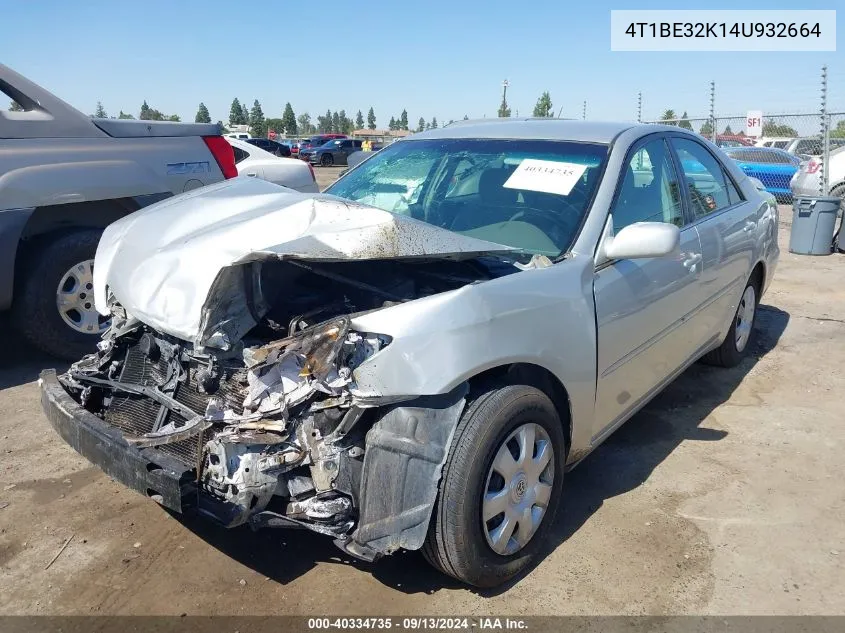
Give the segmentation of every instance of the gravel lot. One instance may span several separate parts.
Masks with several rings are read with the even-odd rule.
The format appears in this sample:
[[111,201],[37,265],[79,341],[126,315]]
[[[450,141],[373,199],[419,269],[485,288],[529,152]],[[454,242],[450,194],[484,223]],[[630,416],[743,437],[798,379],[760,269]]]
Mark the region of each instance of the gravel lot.
[[[112,481],[58,440],[41,413],[35,379],[39,370],[57,364],[22,347],[1,328],[0,389],[0,614],[512,614],[845,614],[845,488],[842,483],[844,373],[839,370],[845,344],[845,255],[815,258],[788,254],[788,216],[781,228],[782,261],[761,309],[751,356],[732,371],[695,365],[567,477],[564,504],[545,558],[532,572],[505,590],[480,593],[458,585],[431,570],[417,552],[395,555],[373,566],[346,558],[328,539],[305,532],[225,530],[171,516],[153,502]],[[316,170],[323,185],[341,170]],[[44,569],[69,537],[74,537],[49,569]]]

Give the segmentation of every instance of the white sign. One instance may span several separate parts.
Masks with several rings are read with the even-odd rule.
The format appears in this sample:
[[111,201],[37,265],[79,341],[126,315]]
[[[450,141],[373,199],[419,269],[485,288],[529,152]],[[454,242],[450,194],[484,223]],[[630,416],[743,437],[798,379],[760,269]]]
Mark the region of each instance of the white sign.
[[587,166],[582,164],[533,159],[524,159],[502,187],[522,190],[543,192],[562,195],[568,195],[578,180],[584,173]]
[[761,137],[763,134],[762,127],[763,129],[763,115],[762,111],[753,110],[755,111],[748,111],[746,121],[746,136],[753,137]]

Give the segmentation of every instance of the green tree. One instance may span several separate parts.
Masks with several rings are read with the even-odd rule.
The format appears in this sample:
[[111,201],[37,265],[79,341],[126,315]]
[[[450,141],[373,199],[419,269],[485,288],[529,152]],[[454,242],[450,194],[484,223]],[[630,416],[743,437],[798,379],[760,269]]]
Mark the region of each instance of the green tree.
[[23,111],[23,107],[19,104],[16,101],[12,100],[7,110],[15,112]]
[[292,136],[298,133],[297,118],[289,101],[285,106],[282,117],[282,124],[285,134]]
[[343,109],[339,111],[338,116],[340,129],[339,131],[344,134],[350,134],[353,130],[353,122],[346,114],[345,110]]
[[426,128],[426,123],[423,117],[420,117],[419,121],[418,122],[418,126],[416,130],[417,132],[421,132],[425,130]]
[[699,134],[707,138],[711,137],[713,133],[713,122],[709,119],[702,124],[700,129]]
[[548,91],[544,91],[538,99],[535,105],[533,112],[534,117],[552,117],[552,102]]
[[508,105],[503,94],[503,98],[498,110],[498,118],[507,118],[511,116],[511,110]]
[[430,125],[431,129],[435,129],[439,126],[438,125],[436,117],[433,117]]
[[282,118],[265,118],[265,128],[267,131],[268,138],[271,130],[279,135],[285,131],[283,120]]
[[662,114],[660,120],[665,122],[668,125],[677,125],[677,116],[674,110],[670,109],[666,109]]
[[725,127],[725,128],[723,132],[724,135],[733,135],[733,132],[729,124]]
[[210,113],[204,103],[201,102],[198,107],[198,110],[195,116],[195,123],[211,123]]
[[361,110],[358,110],[358,111],[355,118],[355,128],[360,130],[364,128],[364,119]]
[[218,120],[217,125],[220,126],[222,133],[226,134],[230,131],[223,123],[222,121]]
[[373,108],[371,106],[367,115],[367,122],[369,130],[376,130],[376,119]]
[[312,124],[310,114],[306,112],[297,117],[297,124],[298,134],[305,135],[313,134],[315,130],[315,126]]
[[101,102],[97,101],[96,109],[92,117],[97,118],[108,118],[107,112],[105,110]]
[[463,118],[463,120],[469,120],[469,119],[468,115],[465,114]]
[[249,117],[249,122],[250,132],[253,136],[261,138],[266,138],[267,132],[267,128],[262,108],[258,100],[256,99],[251,110]]
[[[831,129],[830,134],[830,138],[845,138],[845,120],[840,120],[835,127]],[[764,126],[764,135],[767,135],[765,131],[765,123]]]
[[240,125],[245,125],[247,121],[243,114],[241,103],[237,98],[234,98],[230,108],[229,123],[231,126]]
[[144,101],[142,105],[139,117],[140,120],[163,121],[169,119],[165,115],[156,109],[152,108]]
[[681,118],[680,122],[678,123],[678,127],[690,130],[694,129],[688,119],[688,115],[686,111],[684,111]]
[[148,120],[149,116],[150,108],[145,100],[144,100],[140,109],[139,120]]
[[[792,127],[788,125],[779,123],[777,120],[771,119],[765,119],[762,129],[763,136],[782,137],[794,137],[798,136],[798,132]],[[831,131],[831,136],[834,136],[834,130]],[[843,125],[841,121],[839,125]]]
[[317,127],[319,133],[330,133],[332,130],[332,114],[330,110],[328,110],[324,116],[318,116],[318,123]]
[[431,126],[429,122],[425,122],[425,130],[430,130],[431,128]]
[[406,109],[403,110],[400,116],[399,123],[399,129],[408,130],[409,128],[408,114]]
[[247,108],[245,102],[241,102],[241,119],[243,123],[248,125],[250,116],[249,110]]
[[181,120],[180,116],[176,114],[174,114],[164,118],[164,120],[170,121],[173,122],[180,122]]
[[342,127],[339,112],[336,111],[332,113],[332,132],[337,133],[342,133]]
[[388,129],[391,130],[395,130],[396,128],[396,121],[394,117],[391,117],[389,122]]
[[118,116],[118,119],[125,119],[134,120],[135,118],[132,114],[124,113],[121,109]]

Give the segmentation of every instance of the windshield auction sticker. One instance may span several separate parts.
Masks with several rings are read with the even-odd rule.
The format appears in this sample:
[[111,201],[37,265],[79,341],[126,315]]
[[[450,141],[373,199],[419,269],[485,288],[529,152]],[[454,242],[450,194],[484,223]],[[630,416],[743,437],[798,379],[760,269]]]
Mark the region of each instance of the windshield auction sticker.
[[611,10],[611,51],[836,51],[836,10]]
[[587,165],[534,159],[524,159],[502,186],[508,188],[549,193],[563,195],[568,195],[578,180],[584,173]]

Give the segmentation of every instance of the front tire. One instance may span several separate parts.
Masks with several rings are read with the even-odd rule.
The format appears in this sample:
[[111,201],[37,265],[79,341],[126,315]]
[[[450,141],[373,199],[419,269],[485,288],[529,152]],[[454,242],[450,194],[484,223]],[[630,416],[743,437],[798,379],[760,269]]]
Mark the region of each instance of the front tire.
[[12,321],[15,328],[31,345],[53,356],[72,361],[94,351],[100,336],[108,325],[108,319],[99,315],[94,308],[93,285],[93,262],[101,230],[78,230],[41,242],[26,254],[19,264],[23,273],[18,280],[18,288],[13,302]]
[[702,360],[708,364],[729,368],[738,365],[745,356],[752,339],[754,324],[759,303],[759,286],[756,279],[752,278],[745,287],[731,326],[725,339],[719,347],[705,355]]
[[329,167],[334,164],[334,160],[332,155],[328,154],[323,154],[320,161],[321,166],[325,167]]
[[524,385],[508,385],[487,390],[469,404],[458,425],[442,475],[437,500],[423,551],[426,558],[434,567],[466,583],[480,587],[493,587],[506,582],[527,568],[541,552],[560,501],[565,461],[565,439],[559,416],[551,400],[536,388]]

